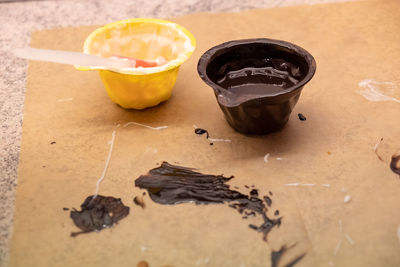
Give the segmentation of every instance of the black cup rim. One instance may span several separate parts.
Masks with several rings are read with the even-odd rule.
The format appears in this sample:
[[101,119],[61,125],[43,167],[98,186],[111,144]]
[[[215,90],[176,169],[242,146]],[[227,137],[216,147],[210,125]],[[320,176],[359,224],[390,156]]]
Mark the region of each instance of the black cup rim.
[[256,96],[252,95],[249,100],[264,98],[272,98],[281,96],[289,94],[301,88],[312,79],[316,71],[316,62],[314,58],[308,51],[301,47],[292,43],[286,41],[266,38],[254,38],[250,39],[244,39],[234,40],[222,43],[211,48],[204,53],[200,58],[198,62],[197,69],[199,75],[202,80],[212,88],[216,94],[222,92],[228,94],[232,93],[215,83],[208,77],[207,73],[207,69],[208,63],[213,56],[219,51],[223,48],[229,48],[240,45],[259,43],[262,44],[270,44],[283,47],[292,51],[300,56],[304,58],[309,67],[308,73],[306,75],[300,82],[296,84],[291,87],[284,89],[282,91],[271,94],[272,93],[267,93],[263,95]]

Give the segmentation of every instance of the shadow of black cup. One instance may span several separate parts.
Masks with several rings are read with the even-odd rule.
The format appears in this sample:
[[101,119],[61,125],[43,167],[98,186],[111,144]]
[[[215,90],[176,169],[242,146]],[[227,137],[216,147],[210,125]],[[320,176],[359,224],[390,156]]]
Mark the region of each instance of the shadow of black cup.
[[229,125],[239,132],[247,134],[267,134],[282,129],[287,122],[291,113],[299,98],[304,85],[311,80],[316,70],[316,64],[312,55],[302,48],[296,45],[283,41],[261,38],[255,39],[235,40],[221,44],[210,49],[202,55],[198,63],[198,72],[203,81],[213,89],[219,105]]

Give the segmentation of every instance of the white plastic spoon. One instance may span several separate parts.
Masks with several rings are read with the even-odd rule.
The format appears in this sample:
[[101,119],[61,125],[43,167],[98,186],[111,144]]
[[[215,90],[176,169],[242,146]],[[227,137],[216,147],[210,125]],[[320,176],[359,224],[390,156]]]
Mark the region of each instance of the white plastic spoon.
[[35,60],[51,62],[66,64],[84,67],[94,67],[98,69],[107,69],[109,70],[135,67],[135,60],[131,59],[111,58],[106,58],[87,54],[78,52],[55,50],[41,49],[26,47],[28,48],[19,48],[14,50],[14,54],[18,57],[31,60]]

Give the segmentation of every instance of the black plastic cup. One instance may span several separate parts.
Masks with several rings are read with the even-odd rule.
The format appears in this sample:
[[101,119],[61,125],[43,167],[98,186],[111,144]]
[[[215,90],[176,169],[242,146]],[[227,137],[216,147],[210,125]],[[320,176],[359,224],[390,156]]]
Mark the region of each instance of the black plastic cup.
[[316,70],[316,63],[312,55],[302,48],[288,42],[263,38],[256,39],[234,40],[216,46],[210,49],[202,55],[198,63],[198,72],[203,81],[213,89],[219,105],[229,125],[239,132],[247,134],[267,134],[282,129],[287,122],[291,113],[299,98],[304,85],[311,80]]

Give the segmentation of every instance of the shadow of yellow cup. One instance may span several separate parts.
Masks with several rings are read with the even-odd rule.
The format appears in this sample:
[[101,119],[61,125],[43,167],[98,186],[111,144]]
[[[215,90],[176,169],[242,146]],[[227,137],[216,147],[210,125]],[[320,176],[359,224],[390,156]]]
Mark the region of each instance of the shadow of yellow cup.
[[138,18],[119,21],[104,26],[95,30],[86,38],[83,49],[85,53],[106,57],[111,57],[115,56],[146,60],[165,60],[165,64],[159,66],[153,67],[124,68],[117,71],[106,70],[94,67],[76,67],[80,70],[98,70],[102,81],[111,100],[126,109],[142,109],[158,105],[160,103],[169,99],[176,81],[180,65],[186,61],[192,54],[196,46],[196,42],[192,34],[182,26],[165,20],[155,19]]

